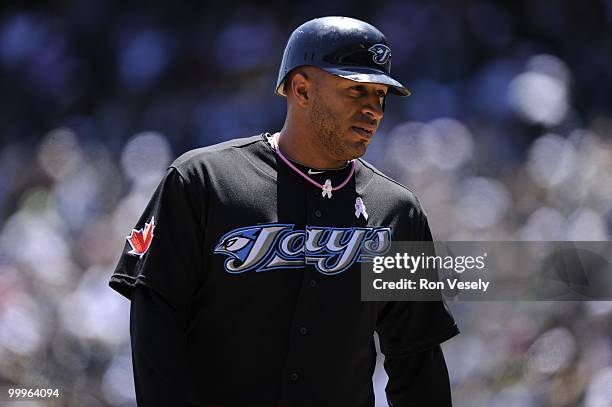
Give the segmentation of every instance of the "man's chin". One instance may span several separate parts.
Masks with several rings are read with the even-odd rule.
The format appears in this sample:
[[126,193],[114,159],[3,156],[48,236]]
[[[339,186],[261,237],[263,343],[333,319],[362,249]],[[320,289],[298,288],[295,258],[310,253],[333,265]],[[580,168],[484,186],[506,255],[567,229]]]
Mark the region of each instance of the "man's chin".
[[363,142],[358,142],[353,144],[352,144],[345,149],[342,160],[350,160],[362,157],[366,152],[369,143]]
[[338,142],[328,146],[328,151],[332,154],[333,158],[339,161],[347,161],[361,157],[366,153],[367,148],[369,144],[369,141],[364,139],[346,139]]

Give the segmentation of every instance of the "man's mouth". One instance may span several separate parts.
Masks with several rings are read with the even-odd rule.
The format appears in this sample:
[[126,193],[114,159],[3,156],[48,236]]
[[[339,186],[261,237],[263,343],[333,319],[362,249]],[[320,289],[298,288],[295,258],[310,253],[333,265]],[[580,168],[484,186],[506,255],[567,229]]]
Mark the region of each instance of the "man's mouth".
[[371,138],[373,136],[374,132],[374,130],[373,129],[356,126],[352,126],[352,129],[356,132],[362,136],[367,138]]

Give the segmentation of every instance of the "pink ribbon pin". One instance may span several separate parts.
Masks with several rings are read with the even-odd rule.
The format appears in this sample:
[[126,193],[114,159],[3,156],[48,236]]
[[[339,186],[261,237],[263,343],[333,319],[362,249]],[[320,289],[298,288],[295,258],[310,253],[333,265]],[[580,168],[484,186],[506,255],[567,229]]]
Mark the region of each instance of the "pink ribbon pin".
[[355,203],[355,215],[358,219],[360,215],[363,215],[366,221],[368,219],[368,215],[366,211],[366,208],[361,198],[357,196]]
[[329,200],[332,196],[332,190],[333,190],[330,179],[327,179],[324,184],[322,190],[322,197],[325,197],[327,194],[327,196]]

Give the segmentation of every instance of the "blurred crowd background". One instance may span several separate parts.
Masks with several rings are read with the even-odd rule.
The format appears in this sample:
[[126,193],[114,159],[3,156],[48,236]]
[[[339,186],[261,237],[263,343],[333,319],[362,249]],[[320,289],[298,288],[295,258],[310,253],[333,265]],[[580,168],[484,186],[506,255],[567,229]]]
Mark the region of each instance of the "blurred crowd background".
[[[610,240],[612,226],[612,0],[507,1],[344,1],[207,3],[194,1],[137,3],[87,0],[2,3],[0,14],[0,386],[60,387],[64,400],[26,404],[42,406],[135,406],[129,339],[129,302],[106,285],[125,240],[170,161],[188,149],[282,128],[286,102],[272,93],[284,45],[291,31],[307,19],[325,15],[346,15],[369,21],[386,33],[393,52],[393,74],[414,92],[410,98],[389,97],[383,124],[365,158],[416,192],[427,211],[436,240]],[[457,406],[565,406],[612,407],[612,302],[484,303],[450,303],[463,334],[444,344]],[[377,406],[386,406],[382,393],[386,379],[379,363],[376,378]],[[21,405],[0,397],[0,406]]]

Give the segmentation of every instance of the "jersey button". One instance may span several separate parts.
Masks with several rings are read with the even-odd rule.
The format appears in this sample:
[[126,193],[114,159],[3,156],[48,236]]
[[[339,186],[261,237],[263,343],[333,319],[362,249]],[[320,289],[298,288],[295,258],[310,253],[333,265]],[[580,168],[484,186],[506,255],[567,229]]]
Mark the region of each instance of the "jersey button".
[[318,209],[317,208],[314,212],[314,213],[317,218],[321,218],[322,214],[322,212]]
[[296,382],[299,378],[299,374],[294,372],[295,373],[291,373],[289,376],[290,381]]
[[300,334],[303,336],[307,334],[308,332],[307,328],[303,327],[302,326],[299,330]]
[[317,283],[317,281],[313,279],[311,279],[309,283],[312,288],[316,287]]

